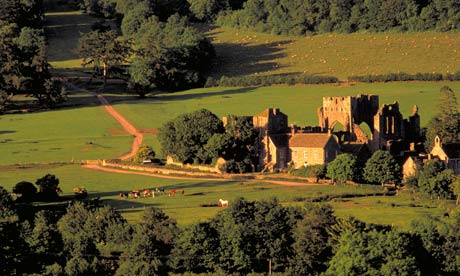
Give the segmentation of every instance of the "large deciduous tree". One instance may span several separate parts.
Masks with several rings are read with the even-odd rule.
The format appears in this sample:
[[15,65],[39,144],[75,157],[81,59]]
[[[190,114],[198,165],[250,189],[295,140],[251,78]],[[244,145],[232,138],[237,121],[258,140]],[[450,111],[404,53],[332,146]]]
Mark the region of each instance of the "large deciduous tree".
[[374,230],[368,231],[359,231],[353,232],[347,231],[343,233],[340,239],[338,249],[335,255],[331,260],[325,275],[420,275],[421,272],[418,264],[416,251],[413,239],[407,234],[400,233],[395,230],[385,232]]
[[326,176],[330,178],[334,181],[343,182],[349,180],[357,180],[359,177],[359,169],[357,161],[355,157],[350,154],[339,154],[333,161],[328,164]]
[[37,192],[37,188],[31,183],[26,181],[22,181],[18,183],[13,187],[13,192],[21,195],[21,201],[28,202],[33,201],[35,198]]
[[224,131],[222,121],[214,114],[208,110],[202,109],[197,111],[181,115],[173,120],[166,123],[161,127],[158,137],[164,153],[175,157],[182,162],[192,162],[195,160],[198,162],[203,161],[198,159],[197,154],[215,133],[223,133]]
[[115,275],[167,275],[168,267],[167,261],[171,252],[174,242],[177,238],[178,229],[175,221],[164,214],[164,212],[156,208],[147,208],[144,213],[140,224],[136,226],[128,249],[122,256],[120,266],[117,270]]
[[130,52],[130,46],[128,42],[118,37],[115,31],[101,31],[97,30],[85,34],[80,38],[79,47],[79,52],[83,60],[83,64],[84,66],[92,64],[96,68],[100,68],[102,65],[102,74],[105,85],[107,80],[109,67],[117,65],[121,65],[126,62]]
[[364,179],[372,183],[378,183],[382,184],[389,183],[399,183],[402,178],[401,171],[401,167],[388,151],[378,150],[371,157],[366,163],[364,170]]
[[40,187],[39,188],[40,195],[43,199],[50,200],[54,199],[58,197],[57,190],[59,183],[59,179],[54,175],[50,174],[46,174],[46,175],[38,179],[37,179],[35,184]]
[[136,54],[132,61],[130,68],[131,81],[130,86],[138,93],[142,96],[155,88],[170,91],[175,91],[188,88],[195,87],[204,83],[204,78],[203,74],[210,68],[211,61],[215,54],[212,45],[209,40],[192,27],[188,26],[185,19],[175,15],[170,17],[166,23],[162,22],[156,17],[152,16],[141,23],[137,32],[133,35],[134,39],[134,47]]
[[425,163],[422,168],[418,174],[417,184],[420,191],[421,192],[432,197],[444,198],[448,198],[451,194],[451,186],[455,179],[453,173],[450,169],[446,169],[444,164],[440,160],[432,159]]
[[293,231],[293,238],[295,242],[293,244],[294,255],[290,260],[290,267],[289,269],[290,275],[316,275],[324,272],[327,268],[327,263],[333,257],[331,235],[332,226],[336,223],[336,219],[330,206],[326,205],[315,205],[311,204],[306,206],[302,220],[298,221]]

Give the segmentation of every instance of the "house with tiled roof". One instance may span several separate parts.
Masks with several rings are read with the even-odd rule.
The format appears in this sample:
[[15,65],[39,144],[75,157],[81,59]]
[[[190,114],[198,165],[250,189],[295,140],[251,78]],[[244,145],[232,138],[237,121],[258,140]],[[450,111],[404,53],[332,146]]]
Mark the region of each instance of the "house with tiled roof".
[[340,152],[340,146],[338,142],[338,138],[336,136],[329,133],[297,133],[293,132],[289,140],[289,148],[291,159],[290,161],[296,169],[297,168],[308,165],[322,165],[327,164],[335,159],[335,158]]
[[446,164],[446,167],[450,169],[457,175],[459,174],[460,170],[460,143],[442,143],[441,139],[437,135],[435,138],[435,143],[433,148],[430,153],[434,158],[437,158]]

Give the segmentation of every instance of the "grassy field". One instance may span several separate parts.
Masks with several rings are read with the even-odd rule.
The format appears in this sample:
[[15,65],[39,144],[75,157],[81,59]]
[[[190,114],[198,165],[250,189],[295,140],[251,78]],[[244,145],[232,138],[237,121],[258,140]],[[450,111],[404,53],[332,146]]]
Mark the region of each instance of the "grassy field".
[[87,107],[83,108],[71,109],[24,114],[1,115],[0,120],[0,164],[17,164],[43,162],[69,162],[73,160],[77,162],[84,159],[112,158],[129,151],[132,137],[125,132],[115,120],[111,117],[100,107]]
[[300,125],[318,125],[318,119],[316,111],[318,107],[322,105],[322,97],[329,96],[341,96],[363,94],[375,94],[380,96],[380,105],[387,103],[399,102],[401,111],[405,117],[410,116],[414,104],[418,104],[422,126],[437,112],[435,108],[439,90],[444,85],[448,85],[460,95],[460,82],[406,82],[404,83],[361,84],[350,86],[328,85],[314,85],[290,87],[286,86],[281,86],[254,88],[215,88],[197,89],[171,94],[156,95],[143,100],[123,102],[115,104],[115,108],[118,110],[139,128],[150,129],[157,129],[165,122],[184,112],[189,112],[201,108],[207,108],[221,117],[228,114],[249,115],[254,115],[269,107],[280,107],[282,112],[289,116],[289,123],[294,123]]
[[[318,125],[316,108],[321,105],[323,96],[334,96],[355,95],[359,93],[370,93],[380,95],[380,103],[391,103],[396,99],[400,104],[401,111],[406,118],[411,113],[413,104],[418,104],[423,126],[434,113],[437,93],[443,85],[448,85],[458,92],[460,91],[460,82],[407,82],[407,83],[361,84],[352,86],[316,85],[291,87],[283,86],[252,88],[217,88],[197,89],[171,94],[153,96],[143,100],[137,100],[117,94],[109,95],[109,99],[116,101],[114,107],[138,128],[146,132],[145,143],[153,146],[157,153],[161,154],[160,148],[155,133],[162,124],[180,114],[205,107],[220,116],[228,114],[251,115],[257,114],[267,107],[278,107],[289,116],[289,122],[301,125]],[[0,164],[66,161],[115,157],[129,150],[131,137],[126,135],[115,121],[105,113],[101,107],[89,107],[71,108],[53,111],[24,114],[13,114],[0,117]],[[94,105],[94,98],[86,95],[73,95],[69,103],[87,101]]]
[[365,33],[343,34],[327,34],[303,37],[289,36],[279,36],[226,27],[220,27],[210,28],[206,26],[202,27],[213,41],[217,55],[212,76],[219,77],[223,75],[230,76],[254,75],[291,74],[302,73],[316,75],[324,75],[335,76],[343,80],[350,76],[359,75],[394,73],[399,72],[413,73],[424,72],[449,73],[460,71],[460,33],[438,33],[434,32],[412,33]]
[[[216,203],[220,197],[231,201],[238,197],[244,197],[250,200],[261,200],[277,197],[282,204],[288,206],[300,206],[304,204],[301,200],[308,201],[315,197],[348,193],[359,194],[380,192],[382,187],[369,185],[355,186],[330,186],[326,185],[287,187],[273,184],[253,182],[218,182],[197,180],[193,181],[165,179],[145,176],[129,175],[121,175],[84,169],[76,165],[47,165],[39,167],[19,167],[15,166],[1,167],[0,182],[6,188],[10,190],[17,182],[24,180],[32,182],[47,173],[55,174],[60,180],[60,184],[65,195],[71,195],[73,186],[83,186],[87,188],[91,198],[100,197],[104,204],[109,204],[115,207],[131,222],[138,222],[144,208],[153,206],[161,208],[170,216],[176,219],[180,225],[184,225],[209,219],[222,209],[218,207],[200,207],[201,204]],[[443,214],[444,209],[436,207],[438,203],[426,200],[411,201],[409,196],[402,196],[393,197],[371,197],[334,200],[330,203],[335,209],[337,215],[343,217],[351,215],[368,222],[392,224],[402,229],[407,229],[411,220],[427,215],[439,217]],[[163,187],[167,189],[184,189],[186,194],[173,197],[162,195],[153,198],[121,200],[118,196],[120,192],[126,192],[136,189],[150,188]],[[445,207],[452,208],[454,203],[450,202]]]

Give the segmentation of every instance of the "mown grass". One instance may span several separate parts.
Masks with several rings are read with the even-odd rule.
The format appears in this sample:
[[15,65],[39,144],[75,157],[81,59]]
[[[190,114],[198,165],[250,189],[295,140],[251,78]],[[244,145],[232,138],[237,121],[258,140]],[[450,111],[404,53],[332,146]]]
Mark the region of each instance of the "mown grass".
[[421,72],[432,73],[449,73],[460,71],[460,34],[455,32],[449,33],[428,32],[412,33],[398,33],[394,32],[378,33],[328,34],[302,37],[290,36],[279,36],[226,27],[220,27],[210,28],[206,26],[208,36],[213,40],[217,55],[217,59],[212,73],[212,77],[229,76],[255,75],[292,74],[302,73],[306,74],[335,76],[343,80],[350,76],[404,72],[412,74]]
[[23,114],[15,114],[1,115],[0,120],[0,164],[18,164],[44,162],[79,162],[83,159],[91,159],[112,158],[129,151],[132,137],[126,133],[114,119],[108,115],[101,106],[81,108]]
[[[65,195],[72,195],[72,187],[77,186],[84,186],[89,192],[91,198],[100,197],[103,203],[111,205],[118,209],[130,222],[138,222],[144,209],[153,206],[161,208],[170,216],[177,220],[179,224],[183,225],[206,220],[217,214],[222,209],[218,207],[199,207],[203,204],[216,203],[221,198],[232,201],[238,197],[244,197],[249,200],[265,200],[275,197],[285,206],[301,206],[314,198],[330,195],[351,194],[370,194],[383,191],[380,186],[365,185],[359,186],[333,186],[325,185],[288,187],[279,185],[257,182],[224,182],[195,180],[191,181],[183,180],[165,179],[145,176],[117,174],[96,171],[82,168],[76,165],[44,165],[31,167],[1,166],[0,183],[9,190],[18,182],[22,180],[33,182],[47,173],[55,174],[60,180],[60,185]],[[352,215],[367,222],[392,224],[403,229],[407,228],[412,220],[428,214],[434,216],[440,217],[444,211],[431,201],[416,202],[417,206],[413,207],[409,206],[410,199],[405,195],[389,197],[374,197],[337,199],[330,202],[335,209],[337,215],[342,217]],[[167,190],[172,189],[184,189],[186,194],[173,197],[165,195],[158,195],[154,198],[130,199],[119,199],[119,193],[138,189],[163,187]],[[396,207],[389,204],[394,203]]]

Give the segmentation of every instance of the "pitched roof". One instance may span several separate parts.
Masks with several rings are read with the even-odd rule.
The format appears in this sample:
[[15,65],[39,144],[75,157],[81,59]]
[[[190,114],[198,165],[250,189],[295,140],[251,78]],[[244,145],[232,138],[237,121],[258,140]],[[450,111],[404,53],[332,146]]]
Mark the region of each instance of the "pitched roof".
[[460,143],[447,143],[442,145],[442,148],[448,157],[452,159],[456,159],[460,158]]
[[324,148],[331,137],[331,135],[326,133],[298,133],[293,136],[289,141],[289,146],[292,147],[299,147],[320,148]]

